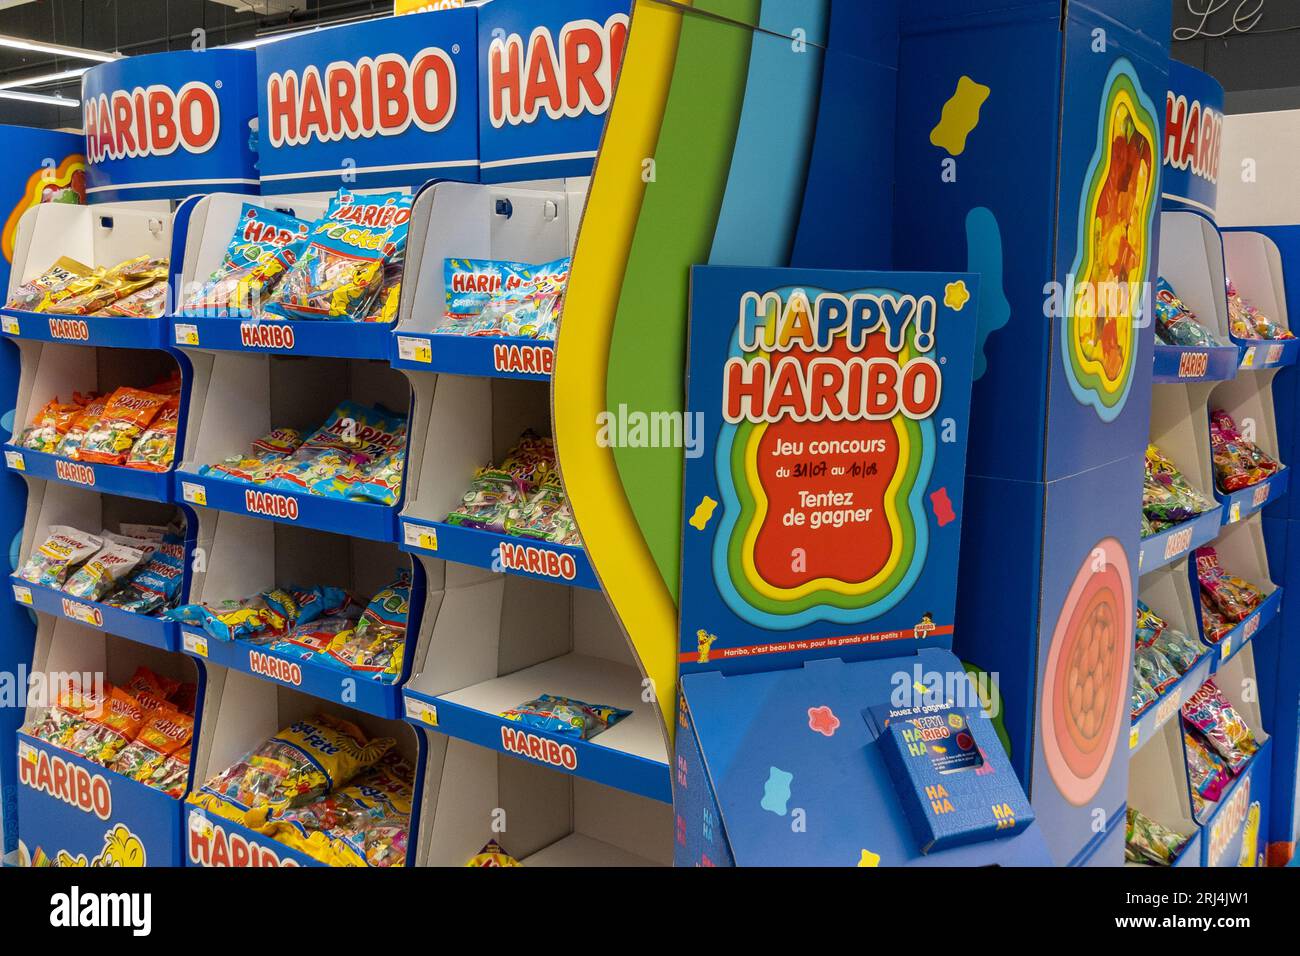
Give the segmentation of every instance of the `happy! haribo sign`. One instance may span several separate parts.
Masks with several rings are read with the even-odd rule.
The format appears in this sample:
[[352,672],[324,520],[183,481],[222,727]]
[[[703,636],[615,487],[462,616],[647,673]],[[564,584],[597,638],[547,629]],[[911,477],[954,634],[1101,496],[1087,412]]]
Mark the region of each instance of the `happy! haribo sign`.
[[686,456],[680,659],[682,671],[716,669],[738,672],[789,666],[793,659],[881,657],[900,653],[899,640],[951,645],[978,289],[976,276],[706,267],[693,269],[688,392],[689,424],[704,436],[698,457]]

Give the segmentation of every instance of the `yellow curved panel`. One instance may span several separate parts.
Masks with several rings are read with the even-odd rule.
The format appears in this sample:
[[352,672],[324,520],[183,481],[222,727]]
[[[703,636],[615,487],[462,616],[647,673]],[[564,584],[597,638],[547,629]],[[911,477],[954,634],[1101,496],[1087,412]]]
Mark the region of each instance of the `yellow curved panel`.
[[612,451],[597,444],[598,418],[606,409],[606,373],[612,330],[630,250],[646,185],[643,176],[644,161],[654,156],[671,82],[681,24],[681,12],[650,0],[636,0],[625,57],[596,166],[574,256],[563,319],[558,333],[552,395],[556,446],[563,479],[593,567],[620,620],[644,673],[652,680],[661,717],[671,744],[677,675],[677,610],[641,537],[621,484]]

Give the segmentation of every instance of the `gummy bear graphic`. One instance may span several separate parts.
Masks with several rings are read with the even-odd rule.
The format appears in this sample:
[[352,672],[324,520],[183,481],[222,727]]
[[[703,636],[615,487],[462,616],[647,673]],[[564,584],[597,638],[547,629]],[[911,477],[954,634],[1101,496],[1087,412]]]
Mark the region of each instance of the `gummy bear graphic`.
[[709,662],[711,645],[717,641],[716,635],[710,634],[702,629],[697,631],[697,639],[698,663],[705,664]]
[[791,784],[793,780],[793,775],[774,766],[770,768],[769,776],[764,786],[764,793],[760,803],[761,808],[765,810],[780,816],[786,815],[791,794]]
[[930,134],[930,142],[955,157],[964,153],[969,135],[979,125],[981,108],[990,95],[991,88],[976,82],[964,74],[959,80],[954,94],[943,106],[940,120]]
[[809,727],[810,729],[827,737],[833,736],[841,722],[828,705],[824,706],[808,708]]
[[1143,91],[1131,62],[1121,57],[1111,69],[1102,99],[1097,145],[1081,196],[1077,255],[1070,273],[1074,283],[1062,310],[1062,358],[1071,390],[1080,403],[1093,407],[1104,422],[1113,421],[1125,406],[1135,370],[1143,286],[1155,253],[1151,243],[1157,209],[1159,165],[1155,160],[1160,146],[1155,108]]

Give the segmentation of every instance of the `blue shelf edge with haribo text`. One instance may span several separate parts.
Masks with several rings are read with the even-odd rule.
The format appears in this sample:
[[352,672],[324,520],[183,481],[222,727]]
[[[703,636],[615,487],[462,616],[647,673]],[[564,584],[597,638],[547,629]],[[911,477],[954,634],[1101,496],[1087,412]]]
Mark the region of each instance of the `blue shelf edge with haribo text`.
[[1209,348],[1167,345],[1157,342],[1155,350],[1153,384],[1181,384],[1210,381],[1223,381],[1235,378],[1242,354],[1236,345],[1228,345]]
[[148,349],[164,349],[169,346],[166,320],[136,317],[104,316],[69,316],[32,312],[7,308],[0,310],[0,332],[9,338],[97,347]]
[[272,838],[226,818],[208,815],[202,808],[186,803],[183,823],[183,865],[187,867],[241,868],[246,867],[326,867],[325,863],[316,860]]
[[[1205,636],[1204,626],[1198,610],[1198,628],[1200,640],[1211,649],[1211,674],[1215,673],[1239,653],[1265,627],[1277,616],[1282,600],[1283,588],[1277,586],[1251,613],[1216,642],[1210,642]],[[1189,566],[1193,594],[1199,594],[1199,583],[1195,563],[1191,562]]]
[[1300,339],[1277,341],[1239,339],[1234,337],[1232,340],[1239,350],[1239,359],[1238,368],[1243,371],[1253,371],[1280,368],[1295,365],[1300,355]]
[[1140,540],[1138,566],[1139,574],[1144,575],[1169,565],[1185,557],[1197,548],[1210,543],[1217,537],[1223,524],[1224,509],[1220,506],[1169,528]]
[[233,351],[273,355],[285,355],[387,360],[390,355],[391,325],[382,323],[287,321],[233,317],[190,317],[182,314],[169,318],[171,344],[178,348],[214,351]]
[[180,470],[175,473],[176,499],[188,505],[248,516],[371,540],[390,542],[396,540],[397,507],[269,488],[236,480],[205,476],[192,471]]
[[59,456],[7,444],[4,448],[5,464],[10,471],[74,487],[82,487],[95,492],[145,500],[169,503],[173,501],[172,472],[153,472],[121,466],[75,461]]
[[[461,705],[408,687],[404,690],[406,719],[411,723],[523,760],[532,761],[556,770],[665,803],[673,802],[668,764],[602,746],[597,742],[571,738],[524,726],[500,716]],[[507,746],[504,738],[512,734],[517,747]]]
[[1290,468],[1284,465],[1275,474],[1260,482],[1227,494],[1215,490],[1215,497],[1223,505],[1222,525],[1235,524],[1259,511],[1268,504],[1275,502],[1288,492]]
[[1202,654],[1195,664],[1157,699],[1132,721],[1129,738],[1129,753],[1134,753],[1156,736],[1157,732],[1170,720],[1178,716],[1182,703],[1211,676],[1215,653],[1211,651]]
[[498,572],[518,575],[591,590],[599,590],[599,584],[583,547],[566,546],[487,530],[458,526],[403,515],[399,545],[404,551]]
[[267,682],[282,685],[319,699],[341,704],[376,717],[394,719],[402,716],[402,693],[399,682],[383,683],[345,669],[315,662],[247,642],[218,639],[188,626],[180,631],[180,649],[196,658],[256,677]]
[[139,614],[99,602],[76,598],[59,590],[30,583],[15,574],[10,577],[14,602],[40,612],[64,619],[145,645],[174,652],[180,648],[179,625],[156,617]]
[[554,363],[554,341],[515,337],[478,336],[398,332],[394,335],[390,360],[393,367],[403,370],[481,377],[504,378],[546,382],[551,379]]

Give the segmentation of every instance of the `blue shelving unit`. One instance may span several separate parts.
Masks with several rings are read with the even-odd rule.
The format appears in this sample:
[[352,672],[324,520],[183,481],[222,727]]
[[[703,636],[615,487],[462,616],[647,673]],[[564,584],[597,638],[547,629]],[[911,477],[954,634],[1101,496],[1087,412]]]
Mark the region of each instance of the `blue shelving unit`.
[[392,365],[402,370],[536,381],[549,381],[554,367],[554,342],[527,338],[408,333],[392,335]]
[[158,473],[120,466],[77,461],[8,444],[4,446],[5,465],[11,471],[53,482],[87,489],[100,493],[151,501],[174,502],[171,472]]
[[451,525],[403,515],[400,544],[404,551],[486,569],[595,590],[599,590],[599,584],[583,548],[548,543],[492,531]]
[[7,309],[0,309],[0,331],[6,336],[15,339],[72,344],[93,347],[144,349],[162,349],[168,346],[168,324],[163,319],[99,316],[66,316]]
[[59,590],[29,583],[16,575],[10,577],[14,601],[37,611],[84,625],[149,646],[171,651],[180,649],[179,625],[155,617],[138,614],[95,601],[88,601],[68,595]]
[[233,318],[191,317],[182,315],[168,319],[168,344],[180,348],[244,352],[264,354],[369,359],[388,359],[393,338],[390,325],[377,323],[284,321]]

